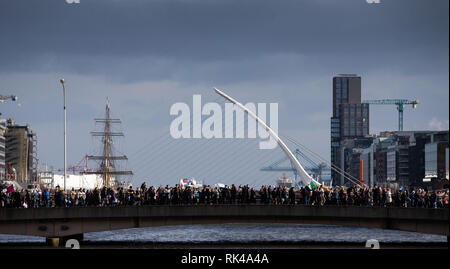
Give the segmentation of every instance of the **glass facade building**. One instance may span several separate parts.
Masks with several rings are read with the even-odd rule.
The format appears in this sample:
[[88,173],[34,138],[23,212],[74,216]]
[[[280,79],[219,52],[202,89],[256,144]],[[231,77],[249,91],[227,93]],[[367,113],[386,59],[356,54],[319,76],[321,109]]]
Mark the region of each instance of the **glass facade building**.
[[438,147],[437,143],[430,143],[425,145],[425,177],[424,181],[431,181],[431,178],[437,178],[438,174],[438,169],[437,171],[438,165],[437,161],[438,162],[437,158],[438,154]]
[[340,122],[342,123],[340,127],[340,136],[345,139],[346,138],[352,138],[363,137],[369,134],[369,104],[339,104],[340,118]]
[[394,146],[387,151],[386,158],[386,180],[389,181],[395,181],[397,178],[397,165],[396,167],[397,162],[396,161],[397,157],[397,153]]
[[424,183],[433,179],[440,180],[444,179],[448,177],[448,150],[449,146],[448,142],[449,138],[449,134],[448,131],[440,131],[432,134],[430,138],[430,142],[425,145],[425,174]]
[[[337,167],[344,169],[341,166],[342,162],[341,157],[342,153],[341,148],[343,139],[361,138],[369,134],[369,104],[361,104],[361,77],[353,74],[341,74],[333,77],[333,114],[330,121],[331,163]],[[333,170],[331,175],[332,179],[335,184],[343,184],[342,179],[339,174]]]

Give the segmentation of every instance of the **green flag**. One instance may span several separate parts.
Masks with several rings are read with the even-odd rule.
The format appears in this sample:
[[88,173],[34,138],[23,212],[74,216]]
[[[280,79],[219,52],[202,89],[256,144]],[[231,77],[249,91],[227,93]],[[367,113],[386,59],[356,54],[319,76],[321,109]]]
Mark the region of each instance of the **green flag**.
[[311,189],[315,189],[316,187],[316,186],[312,180],[310,183]]

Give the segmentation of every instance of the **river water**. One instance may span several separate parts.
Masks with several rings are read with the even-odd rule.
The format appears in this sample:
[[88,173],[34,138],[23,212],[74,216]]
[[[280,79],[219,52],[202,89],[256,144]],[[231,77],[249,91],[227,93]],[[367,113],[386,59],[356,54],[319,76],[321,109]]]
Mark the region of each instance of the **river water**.
[[[170,226],[139,228],[100,232],[88,233],[84,234],[84,240],[88,242],[97,243],[119,242],[160,243],[206,243],[210,242],[219,243],[237,243],[254,242],[270,244],[272,242],[302,243],[303,242],[335,242],[362,243],[370,239],[375,239],[382,243],[442,243],[447,242],[446,236],[372,228],[333,226],[320,225],[272,224],[222,224],[220,225],[190,225]],[[10,235],[0,234],[0,244],[17,243],[34,243],[45,242],[45,238],[32,236]]]

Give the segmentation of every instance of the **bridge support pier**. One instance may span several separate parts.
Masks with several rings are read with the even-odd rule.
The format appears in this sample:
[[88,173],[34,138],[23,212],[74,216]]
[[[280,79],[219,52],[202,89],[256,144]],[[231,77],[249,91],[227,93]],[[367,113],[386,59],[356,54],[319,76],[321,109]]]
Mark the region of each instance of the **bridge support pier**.
[[84,236],[83,234],[75,234],[73,235],[61,237],[50,237],[46,238],[46,245],[52,247],[56,248],[61,247],[65,247],[67,241],[71,239],[75,239],[76,240],[81,244],[82,240],[83,240]]
[[57,238],[46,238],[46,245],[52,247],[57,248],[59,245],[59,240],[60,242],[59,238],[55,237]]

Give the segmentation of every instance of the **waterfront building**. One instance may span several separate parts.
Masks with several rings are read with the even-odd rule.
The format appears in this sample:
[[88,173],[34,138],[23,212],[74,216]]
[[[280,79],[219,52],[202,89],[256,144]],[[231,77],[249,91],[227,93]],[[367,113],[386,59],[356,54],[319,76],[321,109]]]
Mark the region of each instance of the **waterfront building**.
[[[368,154],[364,150],[372,146],[374,138],[369,136],[358,138],[348,138],[341,141],[341,145],[339,149],[340,157],[341,162],[339,166],[342,170],[351,175],[352,178],[360,183],[361,177],[361,169],[360,165],[361,161],[361,155],[364,153]],[[352,184],[345,177],[344,175],[340,174],[338,178],[338,183],[335,185],[339,185]]]
[[372,143],[370,146],[362,150],[362,152],[360,156],[360,160],[362,161],[363,169],[362,168],[363,174],[362,172],[363,178],[363,182],[367,184],[368,186],[373,187],[375,184],[376,179],[375,176],[375,167],[376,169],[375,162],[375,143]]
[[6,130],[4,134],[5,140],[5,163],[7,167],[6,175],[10,177],[13,175],[13,172],[7,170],[15,170],[14,176],[16,181],[20,183],[31,181],[35,181],[37,178],[37,138],[35,133],[31,129],[29,125],[24,126],[16,125],[13,120],[9,119],[7,121]]
[[5,148],[5,139],[4,135],[6,131],[6,119],[0,119],[0,180],[5,180],[6,178],[6,172],[5,153],[6,155]]
[[339,156],[340,163],[339,167],[353,178],[353,182],[349,182],[344,175],[339,175],[339,180],[335,185],[350,185],[355,183],[355,181],[361,182],[361,173],[363,176],[363,182],[369,186],[378,185],[395,189],[402,186],[419,187],[423,188],[432,186],[435,182],[448,178],[448,132],[422,131],[385,131],[376,136],[368,136],[356,138],[345,138],[340,141]]
[[[342,163],[346,161],[341,159],[342,155],[342,148],[341,150],[342,141],[346,139],[363,138],[369,134],[369,104],[361,104],[361,77],[354,74],[341,74],[333,77],[333,114],[331,118],[331,163],[337,167],[343,169]],[[341,175],[332,170],[331,177],[336,184],[343,184]]]
[[394,131],[392,132],[381,132],[375,141],[374,150],[375,161],[376,165],[374,171],[377,185],[394,188],[402,186],[422,186],[421,182],[423,177],[424,166],[423,147],[428,135],[431,131]]
[[441,131],[430,134],[430,141],[425,144],[425,176],[423,180],[425,182],[430,182],[433,180],[437,181],[448,180],[448,150],[449,146],[448,143],[449,135],[448,131]]
[[432,131],[428,131],[424,132],[415,132],[413,139],[410,143],[409,150],[409,182],[411,186],[423,186],[423,180],[425,176],[425,145],[430,142]]
[[[396,189],[402,186],[418,187],[423,188],[431,188],[435,183],[448,178],[448,131],[441,132],[427,131],[395,131],[391,132],[381,132],[377,137],[373,137],[372,144],[367,140],[365,144],[361,143],[362,139],[344,140],[342,154],[344,160],[343,167],[354,177],[360,179],[361,168],[358,159],[363,162],[363,176],[364,182],[370,186],[377,185]],[[359,140],[359,144],[354,142]]]
[[375,170],[375,181],[378,185],[387,183],[387,154],[389,147],[395,145],[395,138],[392,134],[392,132],[381,132],[377,138],[374,146],[375,148],[375,163],[376,161]]

